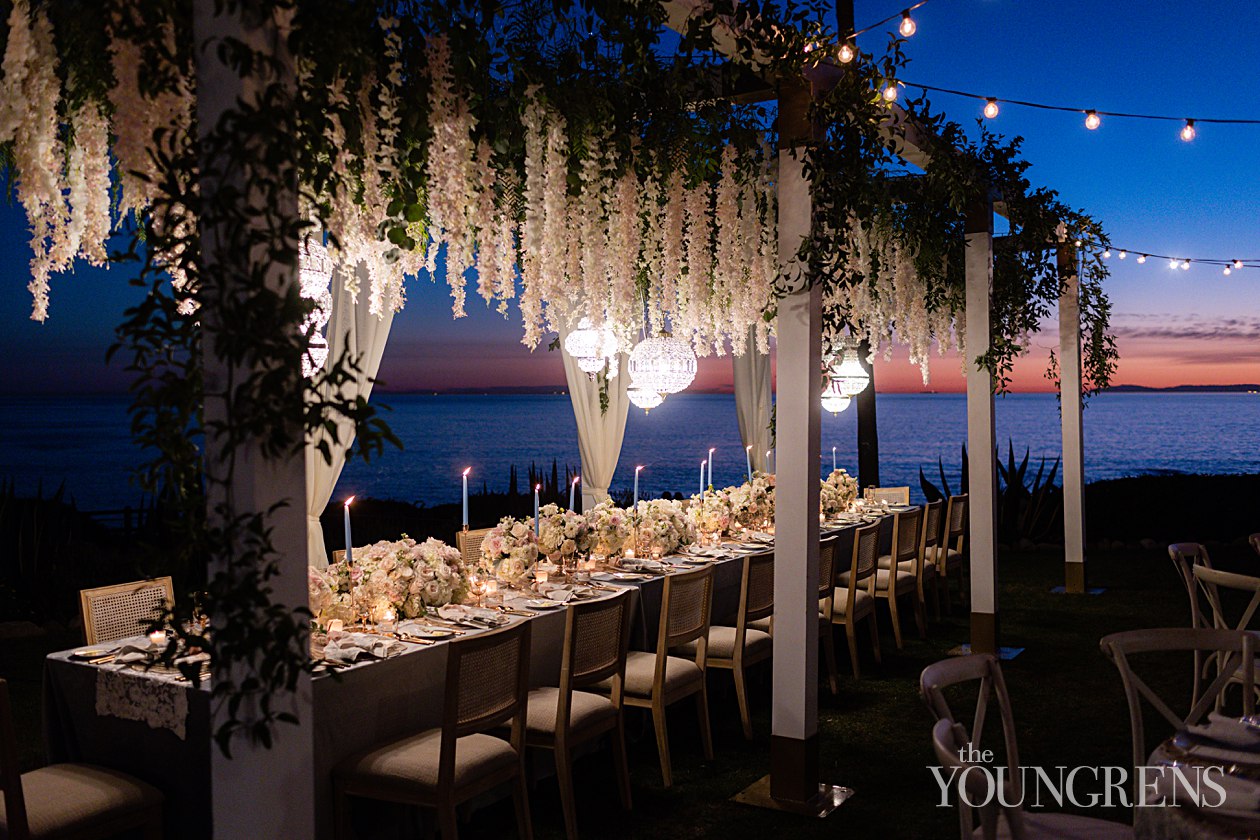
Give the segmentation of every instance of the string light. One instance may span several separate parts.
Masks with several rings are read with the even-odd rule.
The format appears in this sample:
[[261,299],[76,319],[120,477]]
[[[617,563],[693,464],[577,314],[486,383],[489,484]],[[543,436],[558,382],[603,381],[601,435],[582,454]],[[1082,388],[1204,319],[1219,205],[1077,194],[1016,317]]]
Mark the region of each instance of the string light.
[[1101,123],[1101,118],[1095,110],[1086,111],[1085,127],[1090,130],[1094,130],[1098,129]]
[[1195,120],[1191,119],[1187,119],[1185,124],[1180,133],[1180,138],[1185,142],[1190,142],[1194,140],[1196,136]]
[[896,81],[889,81],[882,92],[882,97],[886,103],[890,103],[895,102],[898,97],[898,87]]
[[1118,255],[1121,260],[1122,260],[1126,259],[1127,255],[1127,251],[1123,250],[1121,250]]
[[1189,270],[1191,262],[1189,259],[1182,261],[1181,268],[1184,270]]
[[1192,264],[1207,265],[1228,269],[1227,276],[1244,268],[1260,268],[1260,257],[1252,259],[1227,259],[1204,257],[1195,258],[1179,257],[1126,248],[1122,249],[1116,248],[1108,241],[1091,241],[1082,237],[1074,240],[1075,248],[1091,250],[1103,259],[1110,258],[1114,249],[1121,259],[1125,259],[1130,252],[1134,253],[1137,264],[1145,264],[1149,258],[1168,260],[1169,269],[1189,270]]
[[997,117],[999,113],[999,108],[997,100],[990,97],[987,101],[983,111],[985,117],[989,119],[993,119]]
[[908,38],[914,35],[917,30],[917,25],[910,15],[909,9],[902,12],[902,19],[898,30],[903,37]]
[[1232,270],[1230,266],[1225,266],[1223,269],[1223,273],[1225,276],[1229,276],[1232,272]]
[[1144,264],[1148,257],[1144,254],[1140,254],[1137,259],[1138,264]]
[[1233,261],[1233,268],[1239,269],[1243,268],[1243,261],[1237,259]]
[[1111,256],[1111,251],[1108,249],[1103,251],[1102,256],[1105,259],[1109,259]]
[[1170,260],[1170,269],[1175,269],[1179,266],[1179,261],[1174,258]]
[[840,62],[846,64],[851,63],[856,56],[856,52],[853,46],[847,42],[839,48],[838,57]]

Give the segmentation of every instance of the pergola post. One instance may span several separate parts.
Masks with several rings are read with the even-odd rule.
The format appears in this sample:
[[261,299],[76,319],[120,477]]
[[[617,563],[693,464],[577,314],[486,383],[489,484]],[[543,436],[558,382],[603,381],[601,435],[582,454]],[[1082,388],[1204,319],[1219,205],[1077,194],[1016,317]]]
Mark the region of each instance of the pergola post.
[[993,374],[979,361],[989,352],[992,291],[993,208],[988,198],[975,202],[967,213],[965,231],[965,287],[966,325],[965,329],[969,476],[969,543],[971,594],[971,648],[973,652],[997,653],[998,644],[996,541],[996,479]]
[[1079,278],[1073,249],[1066,244],[1060,244],[1056,252],[1058,271],[1063,284],[1059,302],[1059,352],[1060,404],[1062,431],[1062,475],[1065,563],[1065,591],[1070,594],[1083,594],[1086,588],[1085,556],[1082,397],[1082,369],[1079,303]]
[[878,434],[876,403],[876,381],[873,366],[866,360],[870,353],[869,341],[863,340],[858,345],[859,361],[869,377],[869,385],[854,398],[857,415],[858,472],[860,489],[880,486]]
[[778,179],[778,239],[783,278],[797,277],[799,283],[779,302],[777,328],[776,478],[772,728],[770,794],[774,800],[803,805],[817,799],[819,789],[817,732],[818,644],[817,593],[818,589],[821,332],[821,289],[809,288],[794,257],[803,238],[810,234],[811,200],[802,162],[793,146],[808,136],[809,89],[802,85],[784,86],[780,93],[779,113],[781,142]]
[[[272,710],[294,713],[299,723],[282,725],[269,749],[254,745],[241,734],[233,738],[231,759],[211,745],[211,788],[214,838],[314,838],[314,731],[309,674],[301,676],[294,692],[278,692],[269,697]],[[305,510],[306,462],[300,449],[281,457],[265,457],[262,441],[233,445],[209,430],[205,440],[206,472],[217,480],[209,483],[210,520],[215,524],[217,505],[230,498],[235,514],[265,512],[284,502],[266,517],[279,573],[269,580],[273,602],[291,608],[306,607],[308,566]],[[275,58],[280,77],[269,80],[297,87],[284,44],[287,37],[275,20],[242,7],[222,8],[213,0],[196,0],[193,25],[198,85],[197,116],[203,142],[212,134],[221,116],[259,93],[267,81],[242,77],[217,54],[225,39],[236,39]],[[279,289],[296,282],[296,268],[273,263],[265,246],[242,256],[224,236],[225,231],[203,218],[201,243],[205,273],[224,286],[222,294],[248,293],[250,279],[260,276]],[[204,337],[205,427],[212,430],[229,417],[227,393],[235,371],[212,350],[222,315],[209,303],[200,310]],[[251,199],[248,173],[239,172],[229,184],[202,177],[199,187],[208,207],[219,189],[237,191],[242,204]],[[291,192],[268,196],[270,212],[295,222],[299,215],[296,173]],[[224,721],[223,703],[212,704],[212,725],[216,730]],[[223,456],[230,446],[235,459],[230,475],[224,475]],[[211,558],[210,575],[223,567],[225,556]],[[233,550],[231,546],[222,546],[224,556]]]

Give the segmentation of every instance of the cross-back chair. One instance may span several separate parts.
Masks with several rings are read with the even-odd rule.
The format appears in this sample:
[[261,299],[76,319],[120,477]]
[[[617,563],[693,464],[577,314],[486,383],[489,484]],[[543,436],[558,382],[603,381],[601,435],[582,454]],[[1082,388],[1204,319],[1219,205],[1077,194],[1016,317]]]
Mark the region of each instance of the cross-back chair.
[[461,553],[463,561],[466,566],[474,566],[481,560],[481,548],[483,541],[493,528],[485,528],[481,529],[463,530],[457,532],[457,546]]
[[967,519],[969,498],[967,493],[948,497],[943,521],[943,530],[941,542],[929,559],[936,564],[938,578],[943,589],[946,611],[952,612],[950,592],[950,578],[954,572],[958,572],[958,584],[961,600],[965,595],[965,551]]
[[[1211,628],[1212,624],[1208,611],[1203,609],[1200,589],[1196,582],[1193,569],[1197,566],[1212,567],[1207,550],[1203,545],[1196,543],[1176,543],[1168,546],[1168,551],[1174,567],[1186,590],[1190,608],[1190,627],[1195,628]],[[1192,702],[1197,701],[1202,687],[1202,679],[1208,664],[1204,660],[1204,655],[1202,651],[1197,650],[1193,652],[1194,676]]]
[[[933,749],[945,772],[944,777],[954,779],[961,840],[1009,838],[1013,840],[1060,840],[1071,837],[1111,840],[1134,837],[1128,826],[1070,814],[1029,813],[1022,810],[1022,784],[1016,731],[1010,699],[999,662],[991,653],[948,658],[927,667],[920,675],[920,694],[936,721],[932,731]],[[997,704],[1003,739],[1007,786],[999,797],[988,787],[994,780],[993,768],[970,760],[981,751],[986,718],[991,702]],[[956,715],[946,695],[951,689],[975,684],[977,696],[975,710],[969,726]]]
[[[875,662],[882,662],[877,622],[875,589],[880,531],[879,523],[873,523],[856,529],[848,569],[839,575],[822,607],[826,624],[823,629],[825,638],[830,638],[835,624],[844,625],[854,678],[860,678],[860,668],[857,650],[856,629],[858,622],[868,619]],[[838,677],[832,663],[830,677],[832,694],[838,694]]]
[[105,644],[121,639],[141,635],[159,615],[161,610],[174,602],[173,584],[171,576],[82,590],[80,592],[80,607],[87,645]]
[[[1237,681],[1242,684],[1244,715],[1253,714],[1255,701],[1254,678],[1255,638],[1250,633],[1228,629],[1204,628],[1156,628],[1115,633],[1104,637],[1100,643],[1103,652],[1117,667],[1123,684],[1130,716],[1134,768],[1145,765],[1149,750],[1145,737],[1143,699],[1153,708],[1175,732],[1198,723],[1210,709],[1219,708],[1230,683]],[[1220,665],[1216,677],[1191,703],[1189,712],[1182,717],[1134,671],[1130,659],[1148,653],[1199,652],[1216,658]]]
[[[576,805],[573,789],[572,748],[605,735],[610,735],[621,804],[628,811],[632,806],[630,782],[625,747],[623,705],[623,686],[632,615],[631,594],[627,589],[610,598],[576,603],[568,606],[559,686],[538,688],[529,692],[526,722],[526,746],[553,750],[567,837],[574,840],[578,837]],[[611,679],[611,690],[607,695],[581,690]]]
[[[350,838],[348,796],[394,802],[435,809],[443,840],[457,840],[456,806],[507,782],[512,782],[519,836],[528,840],[532,834],[523,760],[525,741],[531,622],[522,621],[505,628],[466,637],[449,644],[445,684],[446,690],[442,725],[349,757],[334,770],[334,802],[338,840]],[[510,725],[510,741],[488,734],[505,725]]]
[[[921,637],[926,637],[926,624],[923,603],[919,597],[921,568],[923,557],[920,551],[924,510],[920,507],[894,514],[892,543],[890,554],[881,556],[878,561],[880,567],[875,575],[875,593],[877,598],[887,602],[891,617],[896,645],[899,650],[903,648],[898,601],[909,594],[914,600],[914,615]],[[842,575],[841,582],[847,586],[846,576]]]

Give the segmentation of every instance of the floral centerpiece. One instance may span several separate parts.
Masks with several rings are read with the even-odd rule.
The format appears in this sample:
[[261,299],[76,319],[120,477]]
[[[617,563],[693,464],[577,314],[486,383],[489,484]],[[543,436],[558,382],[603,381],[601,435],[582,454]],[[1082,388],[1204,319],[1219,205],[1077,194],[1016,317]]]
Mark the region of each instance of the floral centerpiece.
[[835,469],[822,484],[820,495],[820,509],[823,514],[831,516],[848,510],[856,499],[858,492],[858,480],[842,469]]
[[675,552],[680,546],[689,545],[695,541],[696,535],[695,528],[679,502],[665,499],[639,502],[637,527],[640,541],[651,552],[665,555]]
[[425,614],[426,610],[464,599],[469,589],[469,583],[459,550],[433,538],[420,543],[404,535],[400,541],[383,541],[355,550],[353,562],[341,561],[322,571],[311,568],[307,584],[311,610],[318,616],[330,616],[339,613],[350,619],[363,614],[380,621],[391,609],[395,617],[412,618]]
[[593,531],[585,517],[571,510],[563,510],[553,503],[542,507],[539,512],[540,526],[538,541],[540,550],[555,562],[568,562],[580,554],[584,555],[590,552],[593,544]]
[[523,580],[532,568],[538,557],[538,543],[531,523],[505,516],[486,536],[481,545],[483,572],[501,579],[510,584],[516,584]]
[[735,522],[746,528],[757,528],[774,519],[774,487],[773,476],[757,471],[751,480],[738,487],[729,488],[727,494],[732,516]]
[[687,518],[698,532],[705,535],[725,534],[733,523],[732,510],[729,493],[736,488],[727,488],[722,490],[707,490],[703,494],[693,495],[687,511]]
[[620,554],[623,547],[631,537],[631,522],[628,512],[615,506],[611,500],[604,500],[587,513],[587,521],[592,534],[593,552],[607,556],[615,556]]

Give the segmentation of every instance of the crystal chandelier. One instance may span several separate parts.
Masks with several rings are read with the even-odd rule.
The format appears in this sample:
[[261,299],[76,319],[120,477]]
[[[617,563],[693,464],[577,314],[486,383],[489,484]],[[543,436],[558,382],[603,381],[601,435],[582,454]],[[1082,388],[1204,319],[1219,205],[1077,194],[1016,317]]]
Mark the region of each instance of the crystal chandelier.
[[833,366],[831,373],[831,382],[838,394],[848,397],[856,396],[865,390],[870,382],[870,377],[861,364],[857,350],[851,347],[845,349],[843,359],[839,365]]
[[314,306],[301,326],[302,333],[309,336],[308,345],[302,359],[302,372],[304,377],[312,378],[324,368],[330,350],[323,332],[331,316],[332,298],[330,289],[333,266],[328,250],[323,244],[308,237],[299,249],[299,290],[303,298],[314,302]]
[[850,396],[842,393],[836,379],[831,379],[822,394],[821,403],[822,408],[835,416],[847,409],[851,401]]
[[595,374],[606,365],[605,349],[609,343],[607,334],[593,328],[589,318],[583,317],[580,321],[577,329],[569,333],[563,343],[565,351],[576,360],[580,369],[589,374]]
[[667,335],[650,337],[636,345],[630,355],[629,370],[636,388],[644,389],[666,395],[682,391],[693,382],[697,371],[697,358],[689,343],[685,340]]
[[646,414],[663,403],[665,397],[658,392],[636,386],[627,389],[627,395],[633,405],[644,410]]

